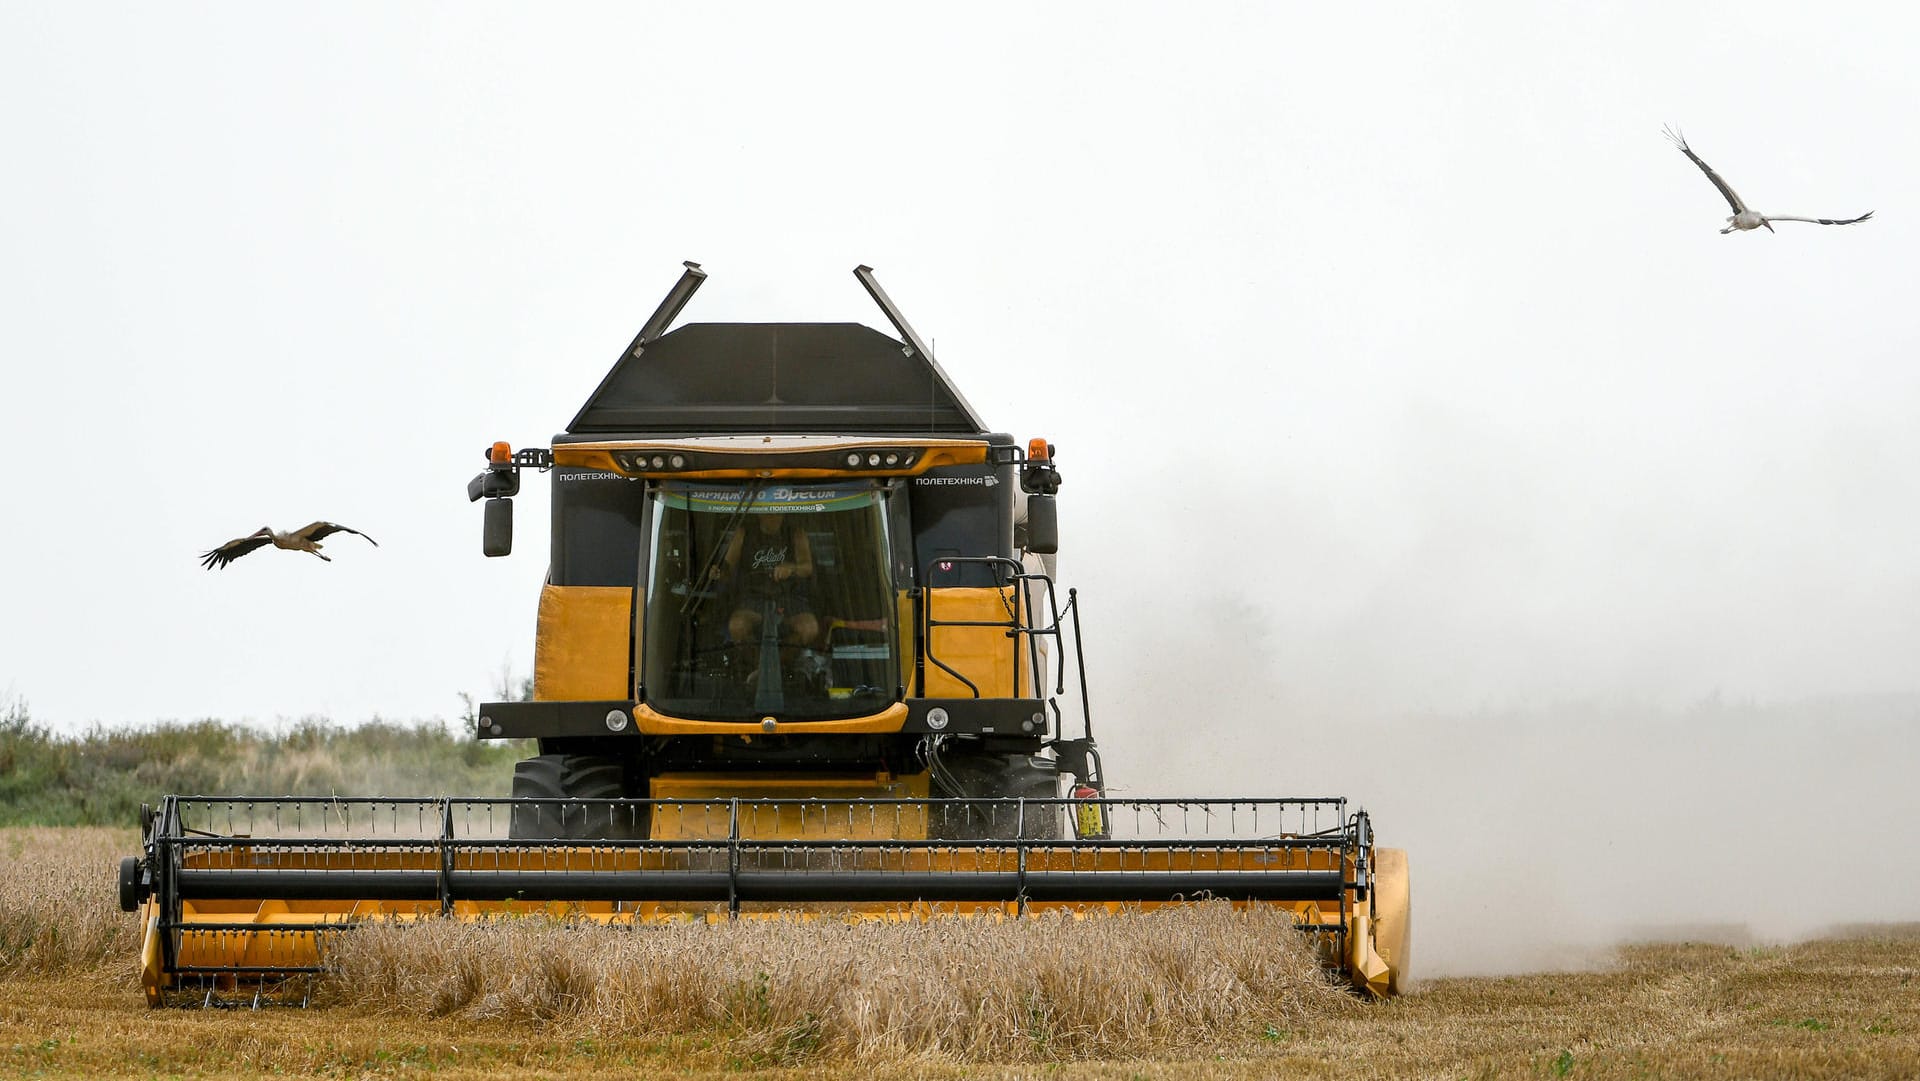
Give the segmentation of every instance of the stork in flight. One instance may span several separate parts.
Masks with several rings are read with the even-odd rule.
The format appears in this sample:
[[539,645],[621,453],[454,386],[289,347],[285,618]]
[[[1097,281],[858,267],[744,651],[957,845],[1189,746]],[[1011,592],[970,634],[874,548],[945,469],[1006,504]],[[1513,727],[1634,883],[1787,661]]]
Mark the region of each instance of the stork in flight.
[[264,526],[254,533],[230,541],[203,554],[201,563],[208,569],[223,568],[234,560],[256,549],[270,544],[276,548],[307,552],[325,561],[332,560],[321,551],[321,540],[339,531],[361,536],[377,547],[377,541],[358,530],[327,521],[315,521],[295,531],[283,533]]
[[1728,219],[1728,225],[1719,231],[1724,235],[1735,230],[1747,231],[1762,227],[1774,232],[1771,223],[1775,221],[1796,221],[1828,225],[1847,225],[1866,221],[1874,215],[1872,210],[1858,217],[1847,219],[1826,219],[1781,215],[1764,215],[1748,208],[1737,194],[1719,175],[1691,150],[1681,134],[1667,126],[1665,133],[1685,155],[1699,167],[1728,202],[1734,212]]

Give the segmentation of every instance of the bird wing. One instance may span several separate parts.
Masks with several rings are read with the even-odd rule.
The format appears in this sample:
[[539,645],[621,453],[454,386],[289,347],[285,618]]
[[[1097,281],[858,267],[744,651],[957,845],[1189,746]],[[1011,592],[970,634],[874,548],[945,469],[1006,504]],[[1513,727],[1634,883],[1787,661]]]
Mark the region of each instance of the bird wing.
[[377,541],[363,533],[350,527],[326,521],[315,521],[296,531],[294,535],[301,536],[312,541],[317,541],[338,532],[343,532],[361,536],[378,547]]
[[1860,216],[1848,219],[1824,219],[1794,216],[1776,215],[1766,215],[1766,219],[1770,221],[1796,221],[1828,225],[1843,225],[1863,222],[1872,218],[1874,211],[1870,211]]
[[223,568],[234,560],[256,549],[271,543],[271,536],[264,530],[250,535],[232,540],[203,554],[201,558],[203,567],[210,569]]
[[1738,195],[1717,173],[1692,151],[1682,136],[1669,127],[1665,131],[1667,136],[1693,163],[1697,165],[1726,199],[1736,214],[1745,213],[1748,209]]

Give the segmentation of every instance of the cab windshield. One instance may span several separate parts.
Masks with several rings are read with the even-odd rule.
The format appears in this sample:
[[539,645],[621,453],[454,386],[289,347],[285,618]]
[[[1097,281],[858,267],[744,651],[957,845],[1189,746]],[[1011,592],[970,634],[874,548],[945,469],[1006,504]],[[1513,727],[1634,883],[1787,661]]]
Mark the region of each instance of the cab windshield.
[[899,680],[884,492],[871,481],[784,485],[766,483],[735,486],[664,483],[655,488],[642,646],[642,680],[647,703],[668,715],[714,720],[829,719],[873,714],[893,703]]

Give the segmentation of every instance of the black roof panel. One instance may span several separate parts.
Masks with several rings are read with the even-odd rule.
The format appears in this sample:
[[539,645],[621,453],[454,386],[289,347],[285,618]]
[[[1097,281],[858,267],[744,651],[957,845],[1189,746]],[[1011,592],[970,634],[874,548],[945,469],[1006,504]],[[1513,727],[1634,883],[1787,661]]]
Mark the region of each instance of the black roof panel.
[[857,323],[696,323],[682,326],[644,345],[638,356],[624,353],[569,426],[568,435],[673,434],[756,432],[982,434],[949,390],[943,376],[909,345]]

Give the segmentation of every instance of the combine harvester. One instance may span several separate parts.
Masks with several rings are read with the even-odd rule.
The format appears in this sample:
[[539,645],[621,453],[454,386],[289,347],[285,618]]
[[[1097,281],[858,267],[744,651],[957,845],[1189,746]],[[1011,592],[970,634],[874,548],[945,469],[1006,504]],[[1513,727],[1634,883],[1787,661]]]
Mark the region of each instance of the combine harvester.
[[538,606],[533,701],[487,703],[478,712],[478,739],[537,739],[539,754],[517,763],[510,799],[327,799],[170,796],[143,817],[144,853],[121,864],[121,905],[144,914],[143,985],[151,1004],[304,1000],[333,938],[369,921],[544,915],[619,924],[817,914],[886,919],[1145,909],[1209,898],[1288,908],[1335,968],[1369,995],[1393,995],[1407,979],[1410,915],[1405,854],[1375,845],[1368,817],[1339,798],[1121,799],[1108,796],[1086,704],[1076,594],[1053,587],[1058,469],[1044,438],[1021,445],[985,426],[865,266],[854,271],[900,338],[853,323],[671,324],[706,276],[692,264],[564,431],[545,448],[494,443],[468,497],[484,501],[484,554],[510,553],[513,499],[528,469],[551,476],[551,562]]

